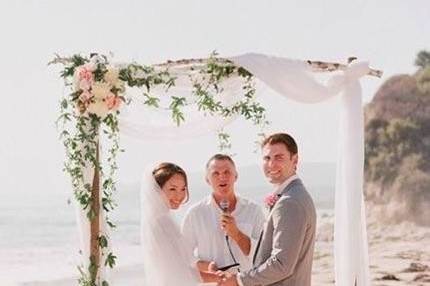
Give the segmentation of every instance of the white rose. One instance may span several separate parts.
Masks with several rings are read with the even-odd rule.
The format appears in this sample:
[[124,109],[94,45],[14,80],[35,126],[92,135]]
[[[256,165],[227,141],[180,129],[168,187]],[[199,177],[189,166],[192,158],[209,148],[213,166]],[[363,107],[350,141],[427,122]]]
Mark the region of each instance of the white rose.
[[95,100],[94,102],[90,103],[87,109],[87,112],[93,114],[95,114],[100,117],[103,118],[108,114],[109,110],[106,103],[102,100]]
[[118,88],[122,87],[121,86],[121,82],[119,79],[119,69],[115,67],[108,67],[108,71],[106,72],[104,76],[104,80],[112,86]]
[[96,100],[98,99],[102,100],[103,99],[110,94],[110,87],[109,83],[99,82],[95,82],[92,86],[92,90],[91,92],[94,96]]

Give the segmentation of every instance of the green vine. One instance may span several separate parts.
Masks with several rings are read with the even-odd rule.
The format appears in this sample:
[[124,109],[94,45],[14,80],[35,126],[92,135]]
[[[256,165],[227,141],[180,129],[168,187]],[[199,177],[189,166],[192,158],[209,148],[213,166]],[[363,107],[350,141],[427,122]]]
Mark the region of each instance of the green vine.
[[[51,63],[64,66],[60,74],[64,81],[71,93],[65,95],[60,102],[60,114],[57,120],[57,125],[60,130],[60,137],[67,152],[63,170],[70,175],[75,198],[87,215],[89,220],[94,220],[99,210],[92,209],[92,179],[85,178],[86,170],[99,170],[101,185],[101,207],[104,211],[106,223],[112,228],[116,226],[109,218],[108,213],[114,210],[116,206],[113,196],[116,190],[115,174],[118,168],[117,161],[117,154],[123,151],[119,145],[119,116],[122,104],[129,104],[132,100],[126,97],[126,87],[134,87],[142,90],[142,103],[153,108],[160,108],[160,99],[150,93],[156,87],[162,87],[166,92],[175,85],[176,77],[170,73],[168,67],[143,66],[136,63],[120,66],[112,65],[106,56],[94,54],[89,57],[74,55],[69,58],[56,57]],[[253,75],[243,68],[235,65],[230,61],[218,58],[214,52],[203,64],[199,63],[198,67],[191,66],[189,70],[194,71],[199,67],[199,73],[189,73],[195,102],[187,102],[187,98],[171,95],[169,108],[173,122],[179,125],[187,119],[183,109],[186,105],[196,103],[199,111],[224,117],[240,116],[263,128],[267,124],[264,107],[255,100],[255,89]],[[243,98],[231,105],[223,104],[222,97],[223,93],[222,82],[232,77],[239,78],[242,82]],[[79,284],[85,286],[97,286],[96,278],[99,267],[93,257],[89,257],[89,267],[87,273],[82,267],[78,267],[80,274]],[[117,257],[109,250],[109,237],[100,232],[97,242],[106,260],[100,262],[109,267],[114,267]],[[220,130],[218,136],[221,149],[231,148],[230,135]],[[108,281],[102,281],[100,285],[107,286]],[[98,150],[100,145],[106,148]]]

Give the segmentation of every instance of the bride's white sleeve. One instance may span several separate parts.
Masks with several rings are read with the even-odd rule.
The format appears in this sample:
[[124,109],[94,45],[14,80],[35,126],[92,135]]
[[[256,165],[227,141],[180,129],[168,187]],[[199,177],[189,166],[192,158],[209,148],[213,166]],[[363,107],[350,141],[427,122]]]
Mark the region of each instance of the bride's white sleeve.
[[193,257],[193,261],[197,262],[199,260],[197,256],[195,254],[195,250],[197,247],[197,242],[195,230],[196,230],[196,224],[194,220],[194,215],[192,212],[188,211],[185,216],[182,223],[181,232],[185,241],[188,245],[190,249],[191,253]]

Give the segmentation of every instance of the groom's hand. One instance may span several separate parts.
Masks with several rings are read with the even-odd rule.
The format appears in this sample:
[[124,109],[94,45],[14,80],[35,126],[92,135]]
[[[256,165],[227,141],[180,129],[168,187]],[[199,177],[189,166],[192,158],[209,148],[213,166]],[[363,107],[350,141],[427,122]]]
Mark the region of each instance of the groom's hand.
[[234,239],[236,239],[238,234],[239,234],[239,230],[236,224],[235,218],[230,214],[226,213],[223,213],[221,216],[221,226],[223,230],[224,230],[226,234]]

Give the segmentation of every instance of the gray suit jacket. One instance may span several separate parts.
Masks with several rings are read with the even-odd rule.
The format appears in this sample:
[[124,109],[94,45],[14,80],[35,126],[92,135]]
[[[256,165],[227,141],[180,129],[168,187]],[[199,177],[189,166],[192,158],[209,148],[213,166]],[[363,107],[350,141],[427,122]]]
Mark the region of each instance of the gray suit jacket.
[[307,286],[311,285],[311,276],[316,226],[316,212],[312,199],[306,190],[300,179],[295,179],[282,191],[282,195],[273,208],[266,223],[255,253],[253,269],[239,274],[239,278],[244,286],[258,286],[262,285],[285,286]]

